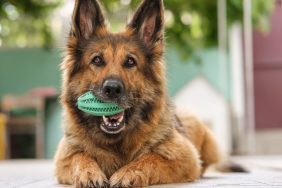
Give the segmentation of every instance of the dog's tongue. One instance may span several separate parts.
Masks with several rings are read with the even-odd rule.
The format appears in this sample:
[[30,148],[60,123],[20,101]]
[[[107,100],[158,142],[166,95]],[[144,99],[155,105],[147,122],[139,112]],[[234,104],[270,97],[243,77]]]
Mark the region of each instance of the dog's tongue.
[[123,115],[123,112],[121,112],[112,116],[107,116],[107,118],[111,121],[116,121],[120,119]]

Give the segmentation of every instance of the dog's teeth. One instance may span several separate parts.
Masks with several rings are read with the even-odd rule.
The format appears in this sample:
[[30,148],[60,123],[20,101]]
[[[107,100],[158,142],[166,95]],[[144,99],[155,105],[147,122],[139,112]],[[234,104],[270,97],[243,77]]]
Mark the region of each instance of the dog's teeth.
[[107,125],[108,122],[108,118],[105,116],[103,116],[103,120]]
[[123,120],[123,116],[124,118],[123,114],[118,120],[118,123],[121,123]]

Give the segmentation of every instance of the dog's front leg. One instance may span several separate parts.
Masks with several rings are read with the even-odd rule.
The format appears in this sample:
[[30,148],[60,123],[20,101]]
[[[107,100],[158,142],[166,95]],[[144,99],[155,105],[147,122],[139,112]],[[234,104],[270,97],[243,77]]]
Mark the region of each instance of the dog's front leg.
[[73,175],[72,175],[74,187],[84,188],[84,187],[88,188],[101,187],[108,187],[108,181],[105,175],[101,170],[98,165],[96,161],[93,159],[84,154],[75,154],[77,155],[73,156],[72,167]]
[[[105,175],[101,170],[95,160],[94,160],[85,154],[81,153],[77,154],[76,154],[69,159],[65,159],[65,161],[61,161],[62,165],[58,164],[57,167],[57,176],[59,183],[69,184],[73,184],[76,188],[83,188],[108,187],[108,181]],[[69,170],[72,173],[68,173]]]
[[150,185],[159,184],[176,183],[193,181],[198,178],[199,178],[201,170],[200,164],[199,157],[197,152],[192,144],[182,143],[167,143],[160,146],[155,151],[143,155],[120,169],[115,173],[114,173],[110,179],[110,183],[111,187],[142,187]]
[[57,153],[55,158],[56,164],[56,175],[59,183],[64,184],[73,184],[77,188],[101,188],[108,187],[108,180],[106,176],[102,171],[95,160],[91,157],[85,153],[69,154],[73,152],[67,149],[66,149],[64,140],[61,141],[59,148],[60,148]]

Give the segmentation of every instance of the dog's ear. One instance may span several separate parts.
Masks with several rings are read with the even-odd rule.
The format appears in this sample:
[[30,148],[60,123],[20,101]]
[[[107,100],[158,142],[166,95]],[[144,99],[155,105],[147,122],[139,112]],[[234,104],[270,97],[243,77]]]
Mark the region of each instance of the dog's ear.
[[164,20],[164,11],[163,0],[144,0],[137,10],[128,26],[130,28],[134,29],[134,31],[146,45],[151,45],[159,41],[163,42],[163,38],[164,32],[163,34]]
[[93,34],[95,34],[95,31],[100,27],[106,26],[105,25],[105,21],[102,10],[97,0],[76,0],[75,2],[75,6],[73,14],[72,23],[72,27],[71,34],[78,38],[82,38],[87,39]]

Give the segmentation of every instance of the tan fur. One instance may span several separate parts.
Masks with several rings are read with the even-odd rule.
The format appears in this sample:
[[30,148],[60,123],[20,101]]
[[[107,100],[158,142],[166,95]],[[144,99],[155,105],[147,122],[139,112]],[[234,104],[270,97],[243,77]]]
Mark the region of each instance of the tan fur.
[[204,172],[209,165],[219,162],[221,158],[221,156],[214,137],[210,130],[200,121],[198,120],[196,116],[192,115],[186,115],[188,116],[184,116],[180,117],[180,119],[185,128],[185,134],[190,141],[194,144],[200,154],[200,156],[202,163],[202,173],[205,173]]
[[[86,178],[79,180],[85,184],[90,180],[101,182],[108,182],[107,176],[112,185],[119,183],[125,188],[133,182],[135,186],[144,186],[154,184],[184,182],[192,181],[198,178],[209,165],[219,161],[219,155],[217,146],[212,135],[208,129],[193,116],[188,116],[181,119],[185,130],[185,137],[174,130],[170,139],[163,142],[153,151],[144,154],[140,154],[136,159],[130,151],[138,150],[145,145],[142,140],[147,140],[146,135],[149,131],[146,134],[138,133],[140,135],[131,135],[135,139],[130,139],[131,144],[126,144],[123,149],[128,153],[124,156],[118,156],[113,152],[106,151],[100,148],[95,148],[86,138],[80,145],[88,145],[87,152],[75,152],[79,148],[73,148],[67,144],[65,139],[62,139],[56,156],[57,166],[56,175],[60,183],[74,184],[79,187],[78,180],[80,171],[76,171],[76,175],[73,169],[77,166],[86,167],[83,173],[89,173],[89,179]],[[159,140],[158,135],[150,139]],[[100,166],[98,168],[97,161]],[[81,156],[77,157],[78,153]]]
[[[166,89],[165,72],[163,60],[163,38],[161,29],[158,33],[151,33],[158,22],[160,30],[163,26],[162,21],[153,19],[159,19],[157,13],[152,14],[148,13],[150,17],[145,20],[142,27],[146,30],[140,33],[145,37],[140,47],[140,42],[136,42],[136,31],[128,26],[124,32],[113,34],[107,31],[102,22],[97,28],[87,18],[88,14],[83,16],[83,30],[75,28],[68,41],[66,56],[62,65],[63,73],[63,81],[62,104],[65,110],[64,119],[64,126],[65,134],[59,145],[55,158],[56,164],[56,176],[60,184],[72,184],[76,187],[130,187],[141,187],[156,184],[190,182],[198,179],[209,165],[218,161],[219,157],[217,146],[211,133],[202,123],[192,116],[182,117],[178,120],[167,96]],[[75,100],[93,85],[93,91],[99,87],[105,78],[114,75],[122,80],[126,89],[127,102],[121,103],[124,108],[131,108],[135,109],[126,126],[125,131],[113,138],[104,134],[100,129],[94,117],[88,116],[77,110]],[[107,65],[100,67],[93,66],[90,62],[95,54],[102,54]],[[138,63],[136,67],[128,70],[122,66],[128,54],[132,55]],[[160,11],[159,16],[163,19],[162,0],[154,1],[145,0],[141,7],[151,3]],[[84,31],[90,32],[89,28],[96,28],[94,33],[79,34],[74,33]],[[146,9],[140,8],[133,20],[138,20],[138,14]],[[144,52],[144,45],[152,50]],[[99,14],[98,4],[92,4],[96,8]],[[158,37],[155,41],[151,41],[153,37]],[[90,37],[95,34],[92,42]],[[98,21],[104,20],[100,16]],[[81,38],[77,36],[83,36],[88,38]],[[90,5],[92,0],[87,0]],[[78,0],[75,6],[79,6]],[[82,48],[85,44],[88,48]],[[81,4],[86,1],[79,1]],[[85,9],[85,5],[80,5]],[[90,42],[85,43],[88,39]]]

